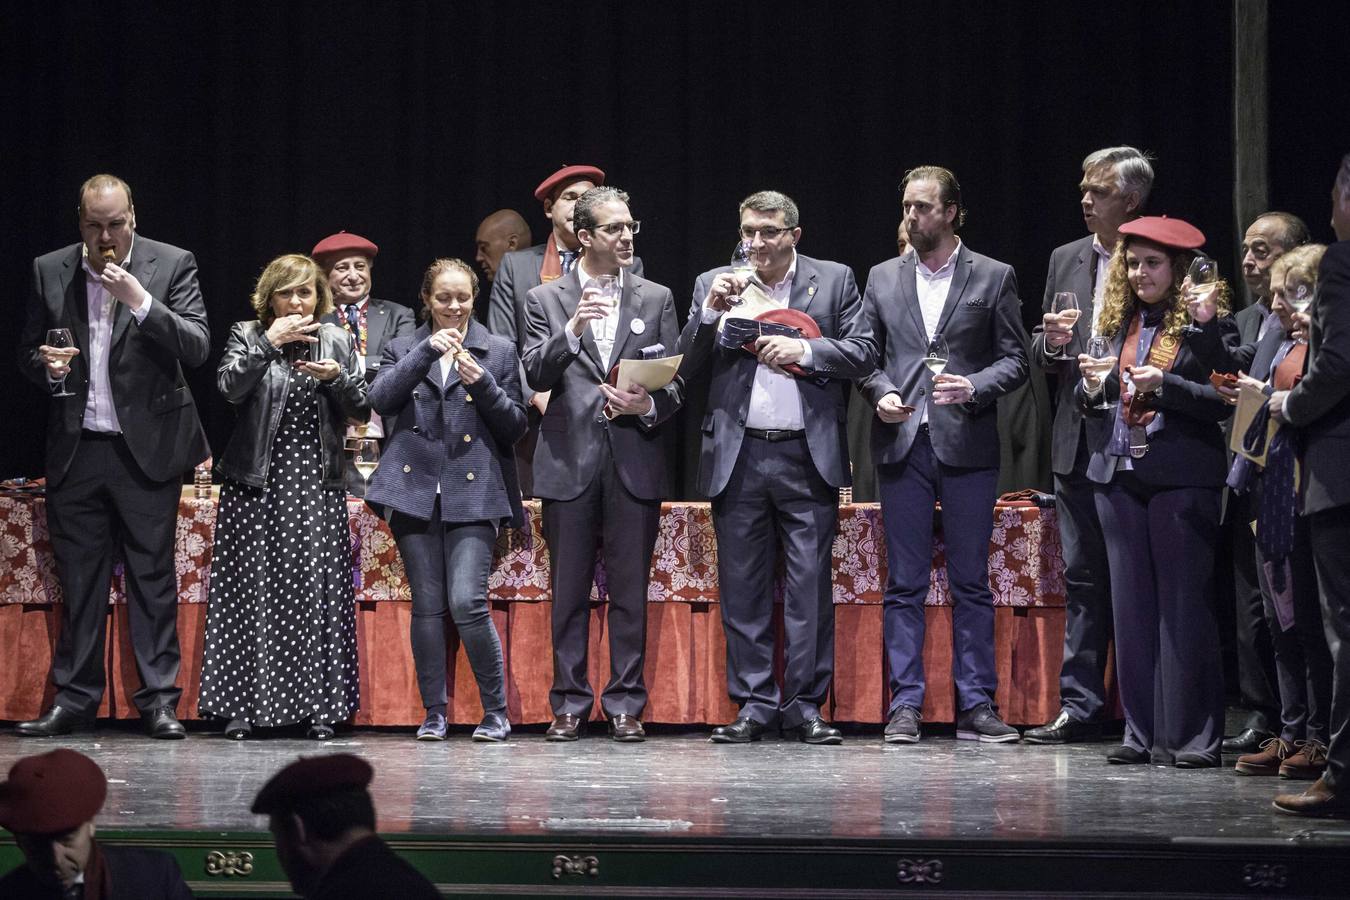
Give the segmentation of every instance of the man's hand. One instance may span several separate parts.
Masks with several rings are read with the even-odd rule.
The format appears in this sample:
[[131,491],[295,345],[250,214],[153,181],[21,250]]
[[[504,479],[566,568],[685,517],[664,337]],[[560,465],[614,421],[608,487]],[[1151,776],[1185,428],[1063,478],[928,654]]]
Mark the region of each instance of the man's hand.
[[1164,374],[1159,367],[1149,365],[1128,367],[1126,368],[1134,385],[1135,391],[1140,394],[1150,393],[1158,389],[1163,383]]
[[1043,314],[1043,331],[1046,347],[1057,350],[1067,345],[1072,339],[1077,316],[1072,314],[1068,315],[1052,312]]
[[598,287],[588,287],[583,292],[576,311],[568,322],[566,327],[577,337],[581,337],[588,322],[606,318],[610,312],[610,304]]
[[721,273],[714,278],[709,291],[703,302],[704,308],[721,313],[726,311],[739,304],[739,292],[745,288],[746,280],[731,273]]
[[968,402],[973,398],[974,392],[973,384],[964,376],[944,373],[935,377],[932,397],[936,405],[950,405]]
[[109,262],[105,266],[100,276],[100,280],[109,293],[119,302],[131,309],[138,309],[144,301],[145,291],[136,278],[127,271],[114,263]]
[[317,362],[298,361],[294,364],[296,369],[307,374],[321,382],[329,382],[333,380],[340,374],[341,367],[334,359],[323,359]]
[[81,352],[77,348],[71,347],[56,348],[46,345],[42,345],[37,348],[46,366],[48,377],[53,380],[59,380],[67,376],[70,370],[70,360]]
[[1271,416],[1276,422],[1282,425],[1288,424],[1288,420],[1285,415],[1284,407],[1289,391],[1275,391],[1266,402]]
[[907,421],[915,411],[913,407],[906,406],[898,393],[891,392],[883,396],[876,405],[876,415],[884,422],[890,424],[898,424]]
[[313,335],[321,327],[321,323],[314,321],[312,315],[301,316],[296,314],[276,317],[265,335],[273,346],[278,347],[291,342],[317,343],[318,338]]
[[803,339],[778,335],[776,336],[761,336],[755,340],[755,349],[760,363],[764,364],[778,371],[782,371],[782,366],[798,362],[804,357],[805,347]]
[[607,383],[600,383],[599,388],[606,401],[605,412],[611,418],[621,415],[645,415],[654,408],[654,401],[645,388],[640,385],[632,385],[630,390],[622,390],[611,386]]

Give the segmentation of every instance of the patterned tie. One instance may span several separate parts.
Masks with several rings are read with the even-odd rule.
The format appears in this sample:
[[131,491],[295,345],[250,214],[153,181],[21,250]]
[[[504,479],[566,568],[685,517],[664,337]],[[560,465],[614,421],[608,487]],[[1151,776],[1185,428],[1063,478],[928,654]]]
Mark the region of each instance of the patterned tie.
[[348,330],[352,337],[353,345],[357,353],[363,352],[360,339],[360,313],[358,304],[350,304],[345,307],[345,315]]
[[561,263],[562,272],[564,275],[570,273],[580,255],[578,251],[563,250],[561,253],[562,258]]

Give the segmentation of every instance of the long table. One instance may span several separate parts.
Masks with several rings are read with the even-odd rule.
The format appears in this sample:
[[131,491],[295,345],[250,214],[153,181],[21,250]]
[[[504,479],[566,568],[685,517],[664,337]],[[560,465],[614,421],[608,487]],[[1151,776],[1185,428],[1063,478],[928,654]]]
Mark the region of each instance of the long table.
[[[731,720],[736,710],[726,695],[725,648],[718,603],[717,550],[708,503],[664,503],[650,584],[646,679],[651,698],[644,718],[656,723],[711,723]],[[1063,566],[1054,509],[1001,504],[995,508],[990,554],[1000,706],[1008,721],[1025,724],[1047,721],[1058,710],[1058,674],[1063,628]],[[12,494],[0,500],[0,719],[21,719],[36,715],[52,701],[48,671],[59,625],[60,590],[47,537],[44,499],[40,495]],[[397,548],[385,522],[360,501],[349,497],[352,564],[356,587],[362,701],[356,725],[414,725],[422,716],[409,644],[410,593]],[[839,509],[839,531],[832,551],[837,667],[826,714],[835,721],[884,722],[887,694],[881,618],[886,559],[882,517],[877,504],[844,504]],[[506,661],[509,715],[518,724],[550,720],[547,696],[552,677],[548,560],[537,503],[527,503],[528,527],[500,533],[488,592]],[[181,716],[195,717],[216,502],[185,493],[180,503],[175,560],[179,587],[179,631],[183,652]],[[951,677],[951,623],[941,530],[935,534],[933,575],[927,600],[927,633],[924,656],[928,687],[923,713],[927,721],[950,721],[955,714]],[[99,714],[114,717],[136,716],[130,697],[138,682],[130,641],[120,564],[114,571],[106,661],[111,683]],[[462,649],[456,648],[450,680],[452,722],[469,724],[481,717],[476,685]],[[593,588],[590,671],[598,695],[609,673],[605,626],[606,587],[602,565]]]

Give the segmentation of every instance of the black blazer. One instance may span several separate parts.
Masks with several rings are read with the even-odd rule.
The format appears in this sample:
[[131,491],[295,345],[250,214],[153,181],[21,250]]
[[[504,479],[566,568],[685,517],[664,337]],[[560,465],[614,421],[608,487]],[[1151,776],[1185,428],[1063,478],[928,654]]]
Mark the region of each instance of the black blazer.
[[439,352],[430,344],[431,327],[423,324],[414,334],[386,343],[379,373],[369,390],[370,404],[382,417],[397,416],[395,425],[388,435],[379,466],[371,478],[365,500],[429,521],[439,485],[441,492],[441,521],[449,523],[484,521],[523,527],[524,521],[513,448],[525,433],[527,424],[519,379],[520,363],[511,341],[489,333],[483,324],[470,320],[463,343],[485,372],[474,385],[465,386],[454,369],[442,386]]
[[[190,252],[137,235],[131,254],[130,272],[155,299],[145,320],[138,325],[125,305],[116,302],[108,360],[108,373],[114,405],[127,447],[144,473],[155,482],[173,480],[208,456],[210,452],[182,366],[197,367],[206,360],[210,344],[206,313],[198,283],[196,261]],[[46,330],[58,327],[70,328],[80,354],[73,358],[65,386],[76,396],[55,400],[48,421],[46,475],[49,485],[58,486],[66,474],[79,441],[88,394],[88,304],[81,243],[37,257],[33,265],[33,282],[19,343],[19,367],[30,380],[48,389],[47,373],[36,347],[46,343]]]
[[[223,477],[256,487],[265,487],[270,464],[272,444],[283,414],[291,368],[284,353],[266,338],[266,329],[258,319],[234,324],[217,371],[217,387],[226,400],[236,407],[238,418],[225,452],[214,465]],[[347,420],[368,421],[370,408],[365,384],[354,355],[349,334],[338,326],[322,323],[313,346],[315,359],[332,358],[342,367],[337,377],[318,388],[323,482],[326,487],[344,487],[344,439]]]

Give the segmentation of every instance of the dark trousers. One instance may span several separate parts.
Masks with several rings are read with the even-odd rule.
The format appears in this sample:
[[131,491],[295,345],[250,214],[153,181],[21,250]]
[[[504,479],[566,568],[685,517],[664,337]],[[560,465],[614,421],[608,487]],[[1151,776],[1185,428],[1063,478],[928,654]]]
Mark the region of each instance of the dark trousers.
[[174,559],[174,546],[180,485],[177,480],[162,482],[149,479],[139,468],[122,438],[84,434],[65,478],[47,494],[47,517],[51,544],[63,593],[62,626],[53,658],[52,679],[57,689],[56,704],[89,716],[96,712],[105,690],[104,652],[113,556],[123,558],[130,628],[135,658],[142,685],[132,699],[143,713],[162,706],[176,706],[182,690],[175,685],[181,662],[176,625],[177,588]]
[[1097,486],[1097,508],[1105,535],[1110,568],[1119,691],[1126,718],[1125,745],[1151,755],[1154,762],[1170,765],[1180,753],[1200,754],[1219,761],[1224,719],[1224,702],[1218,631],[1211,597],[1214,545],[1219,526],[1221,495],[1219,488],[1180,487],[1160,488],[1143,483],[1129,471],[1118,472],[1111,483]]
[[925,633],[925,601],[930,587],[935,500],[940,500],[948,582],[952,605],[953,643],[953,676],[958,710],[964,711],[984,703],[994,704],[997,681],[994,657],[994,610],[988,575],[989,553],[998,475],[998,468],[964,468],[942,464],[935,455],[926,427],[922,427],[907,458],[902,463],[877,466],[889,568],[883,603],[885,646],[889,670],[891,716],[903,705],[921,709],[926,686],[922,658]]
[[[718,551],[720,604],[726,640],[728,692],[741,714],[766,726],[796,727],[819,716],[832,678],[834,661],[834,623],[831,580],[831,551],[838,520],[838,493],[818,473],[804,437],[773,443],[746,435],[726,489],[711,501]],[[781,691],[774,677],[774,580],[779,546],[784,560],[784,671]]]
[[554,680],[549,699],[554,715],[567,713],[589,717],[595,701],[588,677],[588,650],[591,589],[595,579],[597,544],[602,550],[605,566],[605,584],[608,606],[606,625],[609,635],[610,679],[601,696],[601,707],[606,716],[627,715],[640,716],[647,700],[644,675],[647,593],[651,563],[659,525],[660,501],[636,499],[623,484],[607,451],[608,441],[594,480],[576,498],[564,501],[544,499],[542,509],[543,529],[549,552],[552,575],[552,629],[554,660]]
[[452,622],[464,646],[479,689],[482,706],[486,712],[504,712],[506,707],[503,659],[500,639],[492,619],[486,593],[497,529],[487,521],[447,525],[440,520],[441,503],[438,497],[428,521],[394,511],[389,524],[398,544],[412,592],[411,642],[421,698],[426,709],[447,705],[447,625]]
[[1112,614],[1109,569],[1105,540],[1096,507],[1094,486],[1085,474],[1090,455],[1082,434],[1072,473],[1055,476],[1055,502],[1065,568],[1064,574],[1066,591],[1065,631],[1060,681],[1060,706],[1079,721],[1091,721],[1101,716],[1106,700],[1104,680],[1108,648],[1112,633]]
[[1350,549],[1350,504],[1309,515],[1311,542],[1319,586],[1326,637],[1334,667],[1332,697],[1329,725],[1330,735],[1328,767],[1325,776],[1327,784],[1338,792],[1350,791]]
[[1223,536],[1230,553],[1234,596],[1235,642],[1240,704],[1248,713],[1243,727],[1274,733],[1278,730],[1280,703],[1275,662],[1274,636],[1266,616],[1256,547],[1250,523],[1254,515],[1251,495],[1237,496],[1230,494],[1223,526]]

